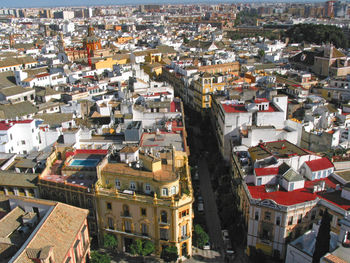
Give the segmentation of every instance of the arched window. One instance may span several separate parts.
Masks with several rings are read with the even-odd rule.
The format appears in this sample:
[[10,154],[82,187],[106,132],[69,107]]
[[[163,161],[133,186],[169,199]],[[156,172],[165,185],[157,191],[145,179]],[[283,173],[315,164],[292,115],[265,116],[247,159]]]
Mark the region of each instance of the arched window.
[[174,186],[172,187],[171,188],[170,193],[171,195],[175,195],[176,193],[176,187]]
[[161,211],[161,222],[163,223],[167,223],[167,212],[165,211]]

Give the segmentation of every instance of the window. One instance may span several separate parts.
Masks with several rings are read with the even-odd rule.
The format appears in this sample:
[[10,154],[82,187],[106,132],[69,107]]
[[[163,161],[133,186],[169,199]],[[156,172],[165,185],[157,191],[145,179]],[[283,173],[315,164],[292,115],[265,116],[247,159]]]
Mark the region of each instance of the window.
[[130,182],[130,187],[128,187],[132,190],[136,190],[136,184],[134,182]]
[[21,144],[24,145],[26,144],[24,139],[23,141],[22,139]]
[[316,178],[316,173],[314,171],[312,174],[312,180],[315,180]]
[[88,208],[92,208],[93,206],[92,200],[89,198],[88,197],[87,202]]
[[171,186],[170,193],[171,195],[175,195],[176,193],[176,188],[174,185],[172,188]]
[[124,226],[125,232],[126,232],[130,233],[131,231],[131,225],[129,221],[127,220],[125,221],[124,222]]
[[332,169],[329,169],[328,171],[328,175],[330,175],[332,173]]
[[302,221],[302,214],[300,214],[298,215],[298,219],[297,223],[301,223]]
[[11,133],[10,136],[10,140],[14,139],[13,138]]
[[86,225],[84,225],[83,230],[82,228],[81,233],[83,245],[85,248],[86,242],[85,235]]
[[265,213],[264,220],[270,221],[271,217],[271,212],[266,211]]
[[293,216],[290,216],[288,219],[288,225],[292,225],[293,223]]
[[119,189],[121,188],[121,184],[119,179],[116,179],[115,182],[115,186],[118,190]]
[[148,236],[148,229],[146,224],[142,223],[141,226],[141,232],[143,236]]
[[80,241],[81,240],[77,240],[75,243],[74,248],[75,262],[78,262],[79,260],[78,246]]
[[168,189],[167,188],[163,188],[162,191],[162,196],[168,196]]
[[112,210],[112,206],[111,203],[107,202],[106,204],[107,208],[107,210]]
[[279,227],[281,219],[279,215],[276,219],[276,225],[278,225]]
[[290,183],[290,191],[293,191],[294,189],[294,183]]
[[318,171],[317,175],[317,179],[320,179],[321,177],[321,171]]
[[167,212],[165,211],[161,211],[161,222],[163,223],[167,223]]
[[128,205],[123,205],[123,216],[129,217],[130,216],[129,209]]
[[323,178],[327,177],[327,171],[325,169],[323,172]]
[[185,217],[185,216],[189,215],[189,209],[185,210],[181,211],[183,212],[179,212],[179,218]]
[[114,222],[113,218],[109,217],[108,218],[108,228],[114,230]]
[[142,216],[146,216],[147,215],[147,211],[146,208],[141,208],[141,214]]
[[255,214],[255,220],[259,220],[259,212],[256,211]]
[[146,193],[150,193],[151,189],[151,188],[150,184],[146,184],[145,187],[145,191]]
[[181,227],[181,236],[183,237],[187,237],[187,224],[186,224],[182,226]]
[[32,127],[32,133],[34,133],[34,129]]
[[262,178],[258,178],[257,181],[257,186],[260,186],[262,183]]
[[160,228],[160,239],[163,240],[168,240],[168,230],[166,229]]

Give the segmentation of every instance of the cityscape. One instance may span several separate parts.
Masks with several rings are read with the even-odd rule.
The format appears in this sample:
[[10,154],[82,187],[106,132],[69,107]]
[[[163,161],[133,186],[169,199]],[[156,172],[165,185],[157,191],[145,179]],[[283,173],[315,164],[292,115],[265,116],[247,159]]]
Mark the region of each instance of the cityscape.
[[341,0],[303,2],[161,1],[118,2],[112,1],[16,1],[1,3],[0,12],[0,263],[125,263],[130,262],[305,263],[350,263],[350,2]]

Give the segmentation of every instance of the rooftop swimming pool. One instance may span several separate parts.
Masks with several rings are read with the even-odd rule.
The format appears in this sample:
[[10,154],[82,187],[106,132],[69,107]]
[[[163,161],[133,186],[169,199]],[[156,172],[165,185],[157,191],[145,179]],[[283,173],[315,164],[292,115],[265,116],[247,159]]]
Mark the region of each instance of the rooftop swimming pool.
[[69,166],[73,166],[90,167],[96,167],[100,160],[96,159],[73,159],[69,165]]

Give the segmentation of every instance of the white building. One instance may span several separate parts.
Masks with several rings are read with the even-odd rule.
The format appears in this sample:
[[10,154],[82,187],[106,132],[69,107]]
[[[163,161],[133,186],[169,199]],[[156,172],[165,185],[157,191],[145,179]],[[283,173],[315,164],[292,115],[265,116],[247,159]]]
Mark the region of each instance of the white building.
[[6,120],[0,122],[0,152],[26,154],[33,150],[39,150],[41,142],[39,134],[39,127],[38,127],[41,122],[36,120],[28,120],[14,121]]
[[[247,129],[248,126],[254,126],[258,127],[267,126],[272,126],[276,129],[281,129],[285,128],[285,124],[288,100],[287,96],[274,96],[272,102],[264,98],[258,98],[251,102],[246,102],[234,100],[214,101],[212,111],[215,122],[215,127],[217,131],[217,137],[219,146],[221,153],[226,160],[228,160],[230,152],[231,142],[239,142],[241,139],[241,135],[242,131]],[[243,137],[247,135],[246,133]],[[268,138],[265,139],[269,141]],[[270,138],[274,139],[275,137]]]

